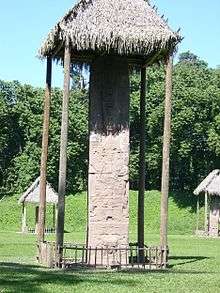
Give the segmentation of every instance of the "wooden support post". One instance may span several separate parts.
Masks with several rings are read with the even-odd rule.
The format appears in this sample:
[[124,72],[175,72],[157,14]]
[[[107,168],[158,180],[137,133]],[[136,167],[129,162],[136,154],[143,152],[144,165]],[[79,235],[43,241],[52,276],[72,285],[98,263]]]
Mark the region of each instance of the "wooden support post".
[[65,48],[64,65],[64,88],[63,93],[62,116],[61,130],[60,149],[59,175],[58,198],[58,215],[57,220],[56,237],[57,259],[57,265],[59,266],[62,259],[62,250],[64,235],[64,226],[65,204],[66,181],[67,159],[67,152],[68,130],[68,107],[69,103],[70,81],[70,74],[71,56],[69,44],[66,44]]
[[56,204],[53,204],[53,229],[57,228],[56,227]]
[[199,195],[197,195],[197,204],[196,219],[196,235],[198,233],[199,229],[199,208],[200,210],[199,201]]
[[208,196],[207,192],[205,192],[205,196],[204,211],[204,230],[207,235],[208,233]]
[[55,232],[57,228],[58,211],[58,204],[56,204],[55,209]]
[[[146,132],[145,134],[146,128],[145,122],[146,108],[146,67],[142,67],[141,70],[141,82],[140,103],[140,143],[139,164],[139,183],[138,204],[138,247],[143,249],[144,245],[144,203],[145,195],[144,197],[145,191],[145,138]],[[145,261],[144,260],[143,258],[144,256],[144,250],[141,250],[140,253],[139,257],[141,262]]]
[[[207,230],[209,235],[210,229],[210,222],[211,208],[211,197],[209,193],[208,192],[207,201]],[[220,221],[219,222],[220,224]]]
[[36,206],[35,213],[35,233],[38,233],[38,229],[39,217],[39,208],[40,207]]
[[39,214],[38,235],[37,233],[38,242],[43,242],[44,240],[45,223],[46,203],[46,185],[47,163],[48,151],[49,129],[50,109],[51,87],[52,65],[52,61],[51,57],[48,57],[47,60],[46,83],[46,87],[44,103],[43,125],[42,148],[41,158],[40,179],[40,197],[39,210]]
[[27,231],[27,218],[26,220],[27,216],[25,203],[23,203],[22,206],[22,233],[26,233]]
[[[168,227],[168,204],[169,182],[169,170],[170,150],[171,128],[171,110],[172,106],[171,102],[172,98],[172,57],[168,56],[166,60],[166,79],[165,84],[166,82],[165,89],[165,112],[164,123],[163,146],[162,170],[161,196],[161,214],[160,237],[160,245],[166,249],[168,244],[167,237]],[[165,258],[163,262],[166,262]]]

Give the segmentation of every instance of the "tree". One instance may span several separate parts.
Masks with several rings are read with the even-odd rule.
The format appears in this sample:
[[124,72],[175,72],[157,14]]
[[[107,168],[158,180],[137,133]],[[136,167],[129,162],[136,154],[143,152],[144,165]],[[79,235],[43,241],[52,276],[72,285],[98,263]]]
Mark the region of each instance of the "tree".
[[[213,147],[218,145],[212,139],[212,149],[210,143],[212,136],[218,138],[217,131],[213,134],[213,122],[216,116],[219,112],[220,94],[219,90],[220,88],[219,83],[220,79],[216,71],[207,67],[204,62],[196,56],[192,57],[187,53],[182,57],[180,62],[174,66],[173,85],[172,137],[171,152],[171,188],[174,190],[192,190],[200,180],[216,166],[218,161],[217,156],[217,150]],[[148,70],[147,120],[146,150],[147,180],[147,189],[155,188],[160,189],[161,160],[162,138],[164,90],[164,68],[155,66]],[[137,90],[139,83],[138,75],[133,75],[131,81],[131,89],[132,89],[131,102],[131,181],[136,184],[137,180],[137,175],[135,171],[137,167],[138,139],[139,117],[137,108],[138,94]],[[194,62],[189,62],[185,60],[194,60]],[[212,131],[210,135],[210,127]],[[216,121],[215,125],[219,124]]]
[[[173,100],[172,123],[171,162],[171,190],[191,190],[214,168],[219,167],[220,142],[220,73],[219,69],[210,69],[206,63],[194,54],[187,52],[180,55],[180,61],[174,66],[173,75]],[[23,191],[39,174],[40,155],[41,149],[42,119],[44,89],[36,88],[29,85],[22,85],[17,82],[0,82],[0,186],[8,190]],[[164,109],[164,66],[154,66],[147,69],[146,126],[146,189],[160,189],[162,157],[162,144]],[[68,192],[85,189],[87,185],[88,152],[88,93],[86,88],[82,90],[74,86],[71,93],[69,108],[68,171],[67,182],[67,188]],[[130,143],[131,147],[130,164],[130,187],[136,190],[138,186],[139,122],[140,75],[135,71],[131,76],[130,125]],[[55,87],[52,92],[48,171],[48,179],[57,189],[60,137],[62,91]]]
[[[8,190],[24,190],[39,174],[41,147],[42,125],[42,117],[44,90],[26,85],[22,86],[18,83],[13,83],[8,85],[7,94],[2,91],[0,96],[1,110],[5,112],[1,117],[1,137],[0,142],[1,160],[1,185],[7,187]],[[88,103],[87,94],[79,90],[76,90],[71,93],[70,102],[70,120],[68,150],[68,191],[81,190],[86,188],[87,160],[87,123]],[[48,180],[57,188],[58,176],[59,150],[61,114],[61,103],[62,91],[56,88],[52,92],[49,150],[48,173]],[[7,96],[9,101],[13,101],[13,104],[8,105],[4,102]],[[13,100],[11,98],[13,93]]]
[[209,66],[208,65],[205,61],[200,59],[197,55],[194,54],[189,51],[185,52],[184,52],[179,55],[179,63],[186,63],[194,65],[197,65],[201,67],[201,66],[205,67]]

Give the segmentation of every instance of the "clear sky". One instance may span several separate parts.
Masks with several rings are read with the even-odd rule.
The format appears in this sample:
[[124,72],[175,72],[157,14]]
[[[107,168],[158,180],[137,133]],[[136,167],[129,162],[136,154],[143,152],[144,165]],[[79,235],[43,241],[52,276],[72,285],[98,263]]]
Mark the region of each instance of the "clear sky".
[[[37,51],[43,39],[47,34],[50,29],[63,15],[68,9],[74,5],[75,0],[13,0],[1,0],[0,19],[0,79],[7,80],[17,80],[23,83],[29,83],[35,86],[44,86],[45,74],[45,63],[36,58]],[[183,43],[179,46],[179,52],[183,52],[189,50],[208,62],[211,67],[215,67],[220,64],[220,0],[152,0],[151,2],[157,6],[160,13],[165,15],[169,20],[170,25],[175,31],[181,26],[181,32],[184,37]],[[54,65],[53,85],[62,86],[62,68],[58,65]]]

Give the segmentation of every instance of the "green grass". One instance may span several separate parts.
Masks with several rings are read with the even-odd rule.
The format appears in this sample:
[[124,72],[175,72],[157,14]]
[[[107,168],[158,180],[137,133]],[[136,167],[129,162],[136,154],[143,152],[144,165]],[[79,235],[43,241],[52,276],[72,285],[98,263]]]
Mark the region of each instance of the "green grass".
[[[36,252],[35,237],[30,235],[24,235],[12,232],[0,232],[0,292],[87,292],[179,292],[220,292],[220,240],[212,239],[200,239],[195,237],[183,235],[173,235],[169,236],[170,249],[171,253],[170,258],[170,268],[165,271],[149,272],[124,272],[108,271],[104,272],[80,271],[61,271],[45,269],[37,265],[35,258]],[[74,234],[70,233],[66,234],[67,239],[81,240],[84,236],[79,232]],[[149,243],[158,243],[158,237],[157,235],[148,234],[147,239]]]
[[[195,197],[189,197],[185,194],[177,193],[179,194],[171,194],[169,198],[169,234],[191,234],[195,229],[196,218],[195,211]],[[69,232],[81,232],[85,231],[86,223],[86,192],[73,195],[71,195],[66,198],[65,230]],[[21,207],[17,203],[19,196],[12,196],[0,202],[0,207],[1,211],[0,216],[0,230],[19,231],[21,223]],[[158,233],[160,224],[160,193],[157,191],[146,192],[145,201],[145,213],[146,233]],[[130,195],[130,233],[136,233],[137,203],[137,192],[131,190]],[[28,220],[29,226],[34,227],[34,221],[35,217],[34,212],[34,207],[29,204],[27,211]],[[47,215],[47,223],[50,227],[52,223],[52,208],[48,206]],[[201,209],[201,225],[203,218],[203,209]]]
[[[21,210],[17,203],[17,195],[0,202],[0,293],[5,292],[97,292],[181,292],[220,292],[220,240],[197,238],[191,235],[195,225],[195,202],[192,203],[186,195],[172,194],[169,199],[169,226],[170,268],[164,271],[124,272],[107,271],[103,272],[85,271],[65,271],[50,270],[39,266],[36,261],[36,237],[32,235],[23,235],[16,232],[20,230],[20,216]],[[86,221],[86,193],[67,197],[66,206],[66,219],[65,230],[69,232],[65,234],[65,241],[84,242]],[[146,192],[145,213],[146,220],[145,233],[145,239],[147,244],[159,244],[159,236],[160,194],[156,191]],[[130,192],[130,241],[136,241],[137,192]],[[34,225],[34,208],[29,206],[28,211],[30,227]],[[47,214],[49,226],[51,222],[51,210],[49,209]],[[201,225],[203,216],[201,208]],[[53,240],[53,235],[48,238]]]

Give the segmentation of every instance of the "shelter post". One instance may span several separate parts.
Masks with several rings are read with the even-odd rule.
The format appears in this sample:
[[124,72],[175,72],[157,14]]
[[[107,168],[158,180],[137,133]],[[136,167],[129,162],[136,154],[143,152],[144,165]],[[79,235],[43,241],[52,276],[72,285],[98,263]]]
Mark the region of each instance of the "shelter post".
[[53,204],[53,229],[55,229],[56,225],[56,204]]
[[199,229],[199,211],[200,207],[199,202],[199,195],[197,195],[197,205],[196,220],[196,233],[198,233]]
[[35,211],[35,233],[38,233],[38,229],[39,219],[39,206],[36,206]]
[[[145,178],[145,135],[146,127],[145,123],[146,99],[146,68],[144,65],[141,69],[141,82],[140,103],[140,142],[139,163],[139,183],[138,204],[138,247],[140,248],[144,248],[144,210]],[[140,260],[140,261],[144,261],[144,250],[140,250],[140,256],[139,254]]]
[[64,226],[65,204],[66,178],[67,164],[67,152],[68,130],[68,107],[69,103],[70,81],[70,77],[71,55],[69,43],[65,43],[64,69],[64,88],[63,92],[62,115],[61,129],[60,150],[59,174],[58,198],[58,215],[57,219],[56,238],[57,260],[57,264],[59,267],[62,259],[62,250],[64,235]]
[[207,235],[208,233],[208,194],[206,190],[205,194],[205,198],[204,209],[204,230]]
[[[168,56],[166,59],[166,69],[165,92],[165,110],[164,123],[163,146],[162,171],[161,194],[161,214],[160,237],[160,244],[166,251],[168,243],[167,241],[168,223],[168,204],[169,182],[169,170],[170,150],[171,128],[171,112],[172,104],[171,106],[172,92],[172,56]],[[164,253],[164,257],[163,261],[165,266],[167,260],[166,253]]]
[[58,213],[58,202],[55,206],[55,231],[57,229],[57,225]]
[[27,212],[26,207],[24,201],[22,204],[22,233],[26,233],[27,231],[27,219],[26,221],[27,216]]
[[46,185],[47,163],[48,151],[49,129],[50,109],[51,87],[52,65],[52,61],[51,57],[47,57],[46,81],[46,87],[44,103],[43,125],[42,148],[41,158],[40,179],[40,193],[39,214],[38,237],[38,242],[44,242],[45,223],[46,201]]

